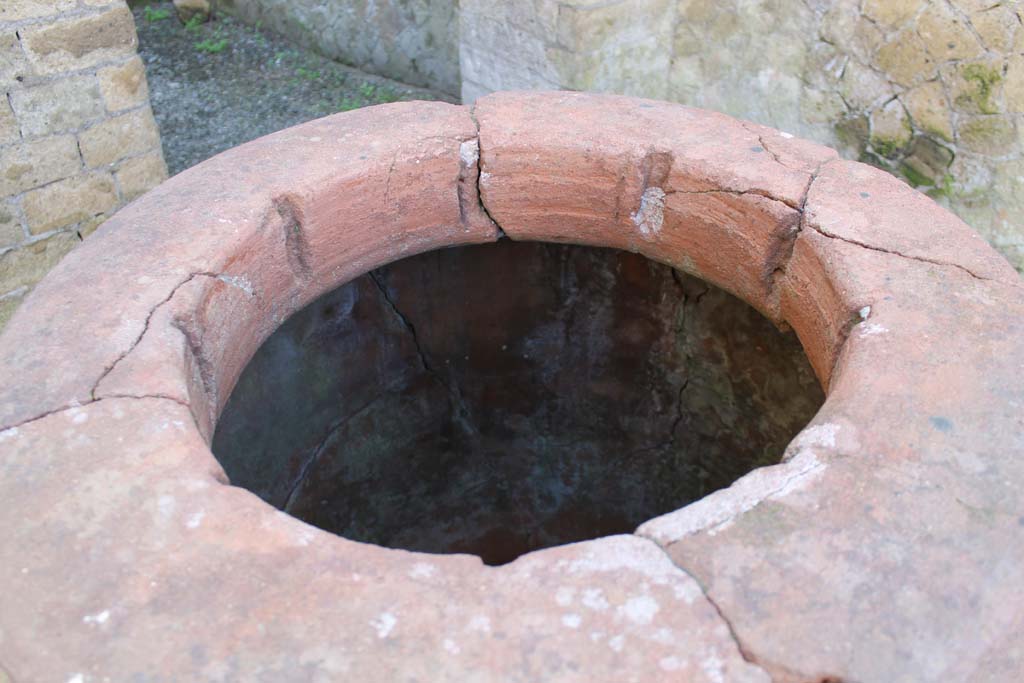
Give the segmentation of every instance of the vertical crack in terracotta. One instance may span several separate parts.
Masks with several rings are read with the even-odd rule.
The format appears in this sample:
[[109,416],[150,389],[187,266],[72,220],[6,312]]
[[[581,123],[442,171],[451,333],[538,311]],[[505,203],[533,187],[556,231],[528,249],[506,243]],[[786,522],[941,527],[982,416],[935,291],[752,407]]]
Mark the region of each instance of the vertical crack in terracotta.
[[774,238],[764,262],[761,277],[766,291],[765,295],[767,308],[776,324],[781,322],[779,282],[784,278],[786,271],[794,253],[797,239],[801,231],[804,217],[803,211],[800,207],[792,216],[792,220],[774,234]]
[[[662,451],[666,449],[673,449],[677,444],[677,435],[680,426],[686,418],[683,401],[684,395],[689,387],[690,377],[685,377],[675,394],[674,409],[674,416],[665,437],[657,442],[632,451],[629,457],[654,451]],[[673,281],[679,289],[682,297],[682,305],[683,312],[681,317],[685,319],[685,309],[690,304],[690,300],[686,293],[678,272],[672,267],[671,271]],[[699,304],[700,300],[711,288],[708,287],[694,298],[693,306]],[[680,319],[680,323],[676,328],[677,332],[681,330],[684,321]],[[564,337],[566,344],[570,341],[568,336]]]
[[[668,445],[675,447],[678,431],[686,416],[683,404],[683,397],[690,384],[690,379],[688,375],[683,380],[676,397],[676,414],[670,429]],[[687,308],[691,303],[680,274],[676,268],[670,268],[671,278],[681,294],[681,309],[676,328],[676,334],[685,334],[685,328],[687,316]],[[693,299],[692,305],[696,307],[704,296],[710,289],[709,285]]]
[[[845,321],[839,332],[834,355],[829,369],[828,380],[828,384],[831,385],[837,368],[841,359],[845,352],[849,340],[855,327],[866,319],[861,317],[857,311],[862,310],[863,307],[856,307],[853,312],[847,312]],[[867,308],[872,308],[873,304],[867,306]]]
[[470,412],[457,385],[445,379],[429,360],[415,327],[407,316],[399,309],[387,288],[380,278],[379,271],[369,271],[369,276],[379,291],[386,305],[399,321],[410,336],[414,346],[419,361],[423,370],[437,381],[447,391],[454,421],[466,436],[474,436],[478,433],[470,418]]
[[[675,395],[675,415],[672,423],[669,427],[666,437],[655,443],[630,451],[627,460],[629,460],[638,455],[659,451],[672,450],[676,445],[676,437],[678,429],[685,418],[686,414],[683,408],[683,397],[689,385],[690,379],[686,378]],[[602,478],[597,484],[603,482]]]
[[689,386],[690,378],[685,378],[678,391],[676,398],[676,414],[671,426],[667,446],[672,447],[676,446],[676,440],[678,429],[683,422],[686,416],[683,406],[683,397]]
[[327,430],[324,436],[320,439],[308,458],[303,463],[296,478],[292,484],[279,509],[290,513],[296,496],[323,452],[331,438],[351,420],[367,410],[387,393],[390,387],[386,387],[384,391],[380,392],[354,411],[334,422]]
[[780,165],[784,166],[788,168],[790,167],[783,162],[777,152],[771,149],[771,147],[766,143],[762,134],[757,134],[757,138],[760,145],[763,149],[771,155],[774,161]]
[[797,240],[806,227],[806,208],[812,186],[816,181],[825,165],[831,161],[831,159],[819,163],[810,176],[802,194],[798,205],[794,207],[798,214],[798,220],[796,226],[779,240],[774,247],[765,264],[767,293],[766,298],[768,309],[775,319],[776,324],[786,324],[781,315],[780,306],[780,284],[785,276],[794,253]]
[[[458,204],[460,224],[465,227],[469,225],[469,221],[467,204],[470,200],[466,196],[466,188],[468,179],[466,178],[467,170],[465,162],[466,158],[462,150],[466,144],[472,144],[473,141],[465,141],[460,144],[460,170],[456,188]],[[477,163],[478,165],[479,153],[477,150]],[[479,180],[475,183],[479,188]]]
[[180,331],[184,337],[187,348],[195,364],[194,370],[198,375],[199,382],[203,389],[209,408],[210,425],[216,423],[216,411],[219,404],[217,380],[213,365],[204,350],[200,327],[191,322],[177,316],[171,323],[172,327]]
[[[476,202],[479,209],[493,225],[496,231],[496,240],[511,238],[504,230],[500,224],[491,213],[485,203],[482,182],[485,172],[483,166],[483,158],[484,154],[480,132],[480,124],[475,113],[475,105],[468,108],[469,114],[476,128],[477,134],[475,138],[476,144],[476,171],[475,186]],[[462,209],[462,198],[460,194],[460,212]],[[460,181],[460,189],[462,184]]]
[[459,154],[459,174],[456,186],[460,223],[468,230],[481,224],[489,226],[495,231],[495,240],[499,239],[504,234],[483,205],[480,196],[480,158],[479,137],[460,141]]

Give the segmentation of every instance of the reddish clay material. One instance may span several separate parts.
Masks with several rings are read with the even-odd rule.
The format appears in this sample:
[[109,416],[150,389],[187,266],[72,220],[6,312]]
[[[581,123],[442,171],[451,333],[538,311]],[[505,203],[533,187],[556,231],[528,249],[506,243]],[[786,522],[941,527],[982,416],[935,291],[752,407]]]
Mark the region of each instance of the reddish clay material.
[[[489,95],[475,109],[424,103],[387,105],[322,119],[241,146],[177,176],[119,213],[38,285],[0,338],[0,495],[6,503],[0,517],[0,664],[15,681],[189,680],[674,681],[1017,681],[1024,652],[1024,355],[1024,289],[1014,270],[961,222],[891,176],[836,158],[834,152],[765,128],[673,104],[560,92]],[[251,354],[284,318],[317,296],[382,263],[443,246],[496,240],[503,233],[514,239],[561,241],[631,249],[720,285],[796,331],[829,396],[818,416],[791,444],[783,464],[756,470],[724,490],[641,526],[636,533],[534,552],[500,568],[486,568],[475,557],[423,555],[354,543],[307,526],[227,483],[207,444],[219,411]]]

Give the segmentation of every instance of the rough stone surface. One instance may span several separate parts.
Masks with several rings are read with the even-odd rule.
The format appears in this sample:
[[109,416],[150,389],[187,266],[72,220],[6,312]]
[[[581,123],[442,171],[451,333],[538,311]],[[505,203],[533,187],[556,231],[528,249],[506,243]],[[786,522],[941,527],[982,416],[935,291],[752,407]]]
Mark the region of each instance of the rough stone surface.
[[209,19],[211,8],[210,4],[208,0],[174,0],[174,6],[177,16],[181,21],[186,23],[195,17],[199,17],[201,21],[205,21]]
[[904,93],[901,99],[913,121],[924,131],[951,143],[955,139],[952,124],[952,115],[948,108],[944,90],[941,83],[936,80],[925,83]]
[[[0,424],[0,509],[3,666],[14,680],[196,679],[519,681],[1012,681],[1018,676],[1024,632],[1024,546],[1019,543],[1024,494],[1023,424],[1024,288],[1015,271],[963,223],[889,176],[778,132],[673,104],[558,93],[493,96],[480,101],[475,113],[442,104],[389,105],[323,119],[244,145],[178,176],[119,212],[35,288],[0,337]],[[227,482],[207,444],[243,365],[284,318],[327,291],[390,261],[443,246],[494,241],[503,233],[512,238],[629,248],[720,284],[794,329],[827,391],[826,403],[777,465],[756,470],[716,493],[622,535],[532,553],[500,568],[484,568],[475,557],[411,553],[356,543],[304,525]]]
[[17,30],[12,26],[0,27],[0,78],[5,83],[19,82],[31,75],[32,71],[24,52],[21,47]]
[[113,177],[108,174],[98,173],[53,183],[26,193],[22,200],[22,208],[31,234],[39,234],[70,224],[78,223],[110,211],[118,204],[118,196]]
[[[33,283],[80,239],[93,231],[112,211],[162,181],[167,176],[162,164],[159,138],[148,112],[145,73],[135,51],[135,34],[132,16],[123,0],[55,1],[5,0],[0,8],[0,210],[0,256],[4,261],[0,298],[3,304],[0,326],[4,324]],[[84,168],[83,155],[93,164],[93,169]]]
[[1006,98],[1008,110],[1015,113],[1024,113],[1024,55],[1016,55],[1008,61],[1004,94]]
[[159,145],[159,132],[149,107],[126,114],[108,119],[82,132],[79,136],[79,141],[82,157],[88,167],[95,168],[107,165],[128,157],[146,152]]
[[3,326],[10,318],[20,303],[26,289],[22,288],[11,292],[1,297],[0,298],[0,326]]
[[65,135],[34,141],[15,144],[0,149],[0,195],[7,196],[17,194],[32,188],[44,185],[77,172],[81,164],[75,136]]
[[552,89],[562,87],[585,90],[602,89],[629,94],[664,95],[665,73],[669,66],[668,55],[662,47],[670,43],[674,4],[665,0],[618,1],[599,3],[558,2],[554,0],[539,0],[535,2],[494,2],[490,0],[473,0],[459,5],[460,61],[463,100],[470,102],[488,89],[535,88]]
[[29,138],[55,133],[73,132],[103,117],[106,113],[95,77],[90,75],[62,79],[11,93],[10,101],[24,137]]
[[155,152],[127,160],[118,165],[116,173],[117,182],[124,200],[129,201],[141,195],[164,180],[167,176],[167,170],[163,157],[160,153]]
[[135,51],[137,43],[132,15],[126,6],[119,2],[103,13],[69,17],[51,24],[33,25],[19,32],[23,48],[34,67],[44,74],[51,74],[94,66],[113,57],[123,56]]
[[26,286],[30,286],[41,280],[48,270],[55,266],[59,260],[78,244],[79,240],[74,234],[60,233],[39,241],[31,242],[22,248],[5,252],[0,258],[0,291],[12,292]]
[[20,131],[9,102],[0,101],[0,144],[5,144],[17,141],[20,137]]
[[149,99],[144,67],[141,60],[136,56],[119,65],[105,68],[98,71],[99,84],[107,109],[112,112],[117,112],[144,104]]
[[49,17],[74,8],[77,0],[6,0],[0,10],[0,22],[10,22]]
[[913,138],[913,129],[910,120],[904,107],[897,99],[893,99],[890,103],[875,111],[870,118],[871,132],[871,144],[875,149],[888,151],[905,149]]
[[21,226],[21,222],[15,214],[14,207],[9,204],[0,205],[0,249],[12,246],[22,241],[25,236]]

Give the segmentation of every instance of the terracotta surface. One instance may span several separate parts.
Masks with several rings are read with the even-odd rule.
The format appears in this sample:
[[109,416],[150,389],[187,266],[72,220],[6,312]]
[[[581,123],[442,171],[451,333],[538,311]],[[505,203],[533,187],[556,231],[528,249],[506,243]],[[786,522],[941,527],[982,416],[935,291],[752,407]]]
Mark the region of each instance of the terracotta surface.
[[[13,681],[329,680],[422,681],[1017,681],[1024,652],[1024,290],[1012,269],[958,220],[886,176],[770,130],[676,105],[604,96],[523,93],[487,96],[474,111],[442,104],[398,104],[347,113],[293,128],[227,152],[172,179],[122,211],[53,271],[21,307],[0,339],[0,539],[0,666]],[[625,535],[540,551],[496,569],[472,557],[427,555],[362,545],[309,527],[226,482],[206,443],[216,418],[246,362],[265,337],[304,303],[375,266],[436,247],[495,240],[502,230],[513,239],[554,240],[632,249],[720,285],[796,331],[829,394],[821,411],[790,447],[786,463],[753,471],[733,485]]]

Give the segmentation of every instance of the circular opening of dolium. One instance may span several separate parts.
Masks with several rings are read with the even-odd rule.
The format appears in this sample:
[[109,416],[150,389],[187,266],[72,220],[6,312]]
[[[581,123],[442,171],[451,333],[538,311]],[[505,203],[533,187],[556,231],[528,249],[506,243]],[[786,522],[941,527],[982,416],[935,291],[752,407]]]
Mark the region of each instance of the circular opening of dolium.
[[232,481],[299,519],[350,539],[421,552],[478,554],[486,564],[500,565],[536,549],[634,530],[640,524],[726,486],[753,468],[778,462],[786,445],[819,409],[824,397],[793,333],[783,333],[746,304],[713,286],[637,255],[608,249],[502,240],[496,244],[448,249],[411,257],[369,273],[325,295],[292,317],[262,345],[241,377],[219,421],[212,448]]

